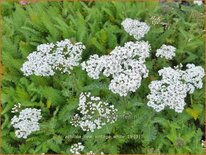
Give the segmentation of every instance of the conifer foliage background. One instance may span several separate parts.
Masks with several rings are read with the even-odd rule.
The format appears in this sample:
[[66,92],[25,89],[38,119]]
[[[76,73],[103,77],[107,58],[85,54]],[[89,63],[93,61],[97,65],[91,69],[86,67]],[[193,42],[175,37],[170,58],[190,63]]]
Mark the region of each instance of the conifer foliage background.
[[[1,126],[2,134],[2,153],[70,153],[69,149],[71,145],[77,142],[82,142],[85,147],[84,153],[91,151],[108,153],[112,154],[117,153],[197,153],[203,153],[203,149],[201,145],[201,141],[204,137],[204,89],[196,90],[194,94],[187,97],[186,101],[187,105],[182,113],[178,114],[173,110],[167,109],[158,113],[146,105],[147,101],[146,96],[149,92],[148,85],[152,80],[158,79],[157,71],[165,66],[172,66],[180,64],[193,63],[204,67],[204,6],[199,6],[191,4],[187,6],[179,3],[167,3],[161,4],[153,2],[64,2],[41,2],[24,5],[11,2],[2,2],[3,30],[2,40],[3,44],[2,55],[3,69],[2,92],[2,109],[1,116],[2,122]],[[147,66],[150,71],[149,77],[143,80],[140,88],[134,93],[132,93],[125,97],[120,97],[112,93],[108,89],[109,79],[102,77],[98,80],[94,80],[88,77],[87,74],[78,67],[73,70],[71,75],[64,74],[56,74],[52,77],[41,77],[33,76],[25,77],[20,69],[29,53],[35,50],[37,45],[50,42],[55,42],[67,38],[77,42],[81,41],[87,47],[83,54],[83,60],[85,60],[91,55],[95,53],[99,55],[103,55],[107,54],[118,45],[123,45],[128,41],[135,41],[121,28],[121,22],[126,18],[138,19],[148,23],[151,27],[151,29],[144,39],[149,41],[152,47],[151,57],[147,61]],[[93,133],[88,132],[84,132],[79,128],[75,128],[69,123],[71,118],[76,111],[78,105],[79,95],[82,91],[91,91],[92,95],[100,96],[103,100],[114,104],[118,111],[119,119],[113,124],[107,125]],[[10,123],[12,117],[11,108],[18,102],[22,103],[23,108],[30,107],[34,107],[42,110],[43,117],[40,122],[41,131],[35,132],[26,139],[19,139],[15,137],[14,130]],[[159,48],[162,44],[171,44],[177,48],[176,57],[171,61],[155,58],[155,50]],[[161,23],[154,25],[151,18],[154,16],[161,16]]]

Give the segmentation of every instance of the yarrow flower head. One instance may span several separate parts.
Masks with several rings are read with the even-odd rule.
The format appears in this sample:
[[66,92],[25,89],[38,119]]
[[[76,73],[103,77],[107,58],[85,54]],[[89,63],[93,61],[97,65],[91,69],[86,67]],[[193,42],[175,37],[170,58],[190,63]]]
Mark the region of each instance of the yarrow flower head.
[[81,154],[81,153],[84,149],[84,147],[80,141],[79,143],[73,144],[70,149],[70,152],[74,154]]
[[127,92],[134,92],[140,87],[142,78],[140,73],[139,75],[138,72],[132,71],[133,70],[128,70],[126,71],[125,71],[121,73],[117,76],[113,76],[115,77],[112,79],[110,84],[109,85],[109,89],[114,93],[116,93],[120,95],[121,96],[125,96],[129,93]]
[[114,108],[114,105],[109,105],[109,103],[104,102],[100,100],[100,97],[91,96],[91,93],[89,92],[87,93],[82,93],[80,94],[78,110],[80,111],[80,114],[75,114],[73,118],[72,119],[71,124],[76,127],[82,127],[80,128],[84,131],[89,131],[94,132],[95,129],[99,129],[107,123],[113,123],[117,120],[117,116],[116,115],[117,109]]
[[162,58],[169,59],[169,60],[173,58],[175,55],[176,48],[172,46],[168,45],[162,45],[159,50],[158,48],[156,52],[156,57],[161,57]]
[[40,76],[50,76],[54,75],[56,70],[58,70],[62,72],[63,73],[70,73],[74,66],[78,66],[81,59],[81,56],[82,52],[85,48],[85,46],[80,42],[73,44],[67,39],[65,39],[65,40],[54,43],[44,44],[37,46],[37,51],[31,52],[27,58],[28,59],[23,65],[21,69],[25,76],[33,75]]
[[161,80],[152,81],[150,85],[149,84],[150,93],[147,97],[149,101],[148,101],[147,105],[153,108],[158,112],[162,110],[167,106],[172,109],[179,113],[183,111],[186,104],[185,102],[185,98],[187,95],[187,93],[192,94],[196,88],[199,89],[203,87],[202,79],[205,75],[204,70],[203,68],[199,66],[195,66],[194,64],[187,64],[186,66],[187,70],[181,70],[182,65],[178,66],[177,65],[174,69],[170,67],[166,67],[158,71],[159,75],[163,77],[162,78]]
[[129,35],[133,36],[134,38],[138,40],[144,37],[145,35],[146,34],[147,34],[150,28],[145,22],[141,22],[137,20],[134,20],[130,18],[126,18],[121,24],[126,32],[130,34]]
[[88,76],[94,79],[98,79],[99,78],[101,73],[105,76],[107,77],[111,76],[112,78],[109,88],[113,93],[117,93],[121,96],[125,96],[130,92],[135,92],[139,87],[141,83],[142,78],[146,78],[148,75],[148,69],[147,69],[145,64],[144,63],[146,58],[149,57],[150,47],[149,43],[144,41],[139,41],[135,42],[127,42],[123,47],[117,46],[109,55],[105,55],[100,57],[97,54],[93,55],[86,61],[81,64],[83,70],[87,70]]
[[21,138],[22,138],[26,139],[32,132],[40,130],[38,121],[42,118],[41,114],[41,110],[39,109],[40,110],[33,108],[27,108],[23,110],[19,113],[19,116],[16,116],[16,115],[11,119],[11,123],[16,130],[15,133],[16,137]]
[[196,66],[193,64],[188,64],[186,65],[187,69],[184,73],[182,78],[184,79],[187,84],[187,89],[190,94],[192,94],[193,93],[195,89],[200,89],[204,86],[203,85],[202,79],[205,75],[204,69],[200,66]]

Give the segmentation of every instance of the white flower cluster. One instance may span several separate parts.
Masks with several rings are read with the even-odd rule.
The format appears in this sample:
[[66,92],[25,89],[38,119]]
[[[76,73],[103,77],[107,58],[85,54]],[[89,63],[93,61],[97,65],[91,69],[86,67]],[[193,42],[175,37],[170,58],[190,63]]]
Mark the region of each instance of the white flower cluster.
[[202,140],[201,142],[201,146],[204,148],[206,148],[206,141]]
[[148,76],[148,71],[145,64],[144,63],[146,58],[149,57],[150,48],[150,44],[148,42],[142,41],[139,41],[135,42],[128,42],[122,47],[118,46],[108,55],[103,56],[99,57],[98,55],[93,55],[86,61],[81,64],[83,70],[87,70],[88,76],[94,79],[98,79],[101,73],[103,73],[103,75],[107,77],[112,76],[113,80],[112,78],[109,88],[113,93],[117,93],[121,96],[125,96],[130,92],[135,92],[139,87],[141,83],[142,77],[145,78]]
[[187,93],[191,94],[193,93],[195,89],[199,89],[203,87],[202,78],[203,78],[205,74],[204,69],[200,66],[196,66],[193,64],[188,64],[186,65],[187,69],[185,70],[181,70],[182,65],[175,67],[174,69],[170,67],[166,67],[158,71],[159,75],[163,77],[162,78],[161,80],[152,81],[150,85],[149,84],[149,88],[151,92],[147,97],[149,101],[147,104],[148,106],[153,108],[158,112],[162,110],[167,106],[172,109],[173,109],[177,112],[182,112],[186,103],[185,102],[185,98],[187,95]]
[[193,0],[193,3],[199,5],[200,7],[203,3],[203,0]]
[[84,147],[80,141],[79,143],[73,144],[70,149],[70,152],[74,154],[81,154],[82,150],[83,152]]
[[19,116],[16,116],[16,115],[11,119],[11,123],[16,130],[15,133],[16,137],[21,138],[22,138],[26,139],[32,132],[40,130],[38,121],[42,118],[41,114],[41,110],[40,110],[33,108],[27,108],[23,110],[19,113]]
[[169,60],[173,58],[175,55],[176,48],[172,46],[168,45],[162,45],[159,50],[158,48],[156,52],[156,57],[159,57],[164,58]]
[[145,22],[141,22],[137,20],[134,20],[130,18],[126,18],[121,24],[126,32],[130,34],[129,35],[133,36],[134,38],[138,40],[144,37],[145,34],[148,33],[148,32],[150,28]]
[[[96,154],[92,151],[91,150],[88,154],[87,152],[87,155],[94,155]],[[102,151],[100,154],[104,154]]]
[[80,112],[80,114],[75,114],[71,121],[71,124],[76,127],[82,127],[80,128],[84,131],[89,131],[94,132],[95,129],[99,129],[107,123],[113,123],[117,120],[117,116],[116,115],[117,109],[114,108],[114,105],[109,105],[109,103],[103,102],[100,99],[100,97],[91,96],[91,93],[89,92],[87,93],[81,93],[80,96],[78,109]]
[[86,154],[88,155],[94,155],[96,154],[92,151],[91,151]]
[[[70,149],[70,152],[74,154],[82,154],[80,153],[84,150],[85,146],[83,146],[81,142],[79,142],[74,144],[73,144]],[[88,152],[90,153],[87,153],[87,155],[94,155],[96,154],[92,151]],[[100,154],[104,154],[102,151]]]
[[20,108],[21,108],[21,104],[19,103],[17,103],[17,105],[16,103],[12,109],[11,113],[15,113],[19,112]]
[[37,50],[32,53],[31,52],[27,58],[28,60],[23,65],[21,69],[25,76],[33,75],[33,74],[37,76],[50,76],[55,74],[55,70],[59,70],[63,73],[70,73],[74,66],[78,66],[81,59],[81,56],[82,52],[85,48],[85,46],[80,42],[73,44],[67,39],[64,40],[59,42],[47,44],[42,44],[38,46],[37,45]]

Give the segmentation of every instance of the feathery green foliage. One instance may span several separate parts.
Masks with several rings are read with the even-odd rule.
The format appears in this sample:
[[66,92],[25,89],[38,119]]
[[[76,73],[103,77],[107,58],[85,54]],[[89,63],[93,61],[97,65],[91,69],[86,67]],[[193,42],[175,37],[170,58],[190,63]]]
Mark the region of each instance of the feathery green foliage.
[[[56,153],[63,154],[70,153],[69,148],[73,143],[81,141],[85,147],[84,153],[91,151],[99,153],[102,152],[111,154],[146,153],[150,154],[159,153],[193,153],[204,153],[200,142],[203,138],[204,126],[204,89],[198,90],[186,99],[187,105],[183,113],[178,114],[171,110],[167,109],[159,113],[146,106],[147,101],[146,96],[149,92],[148,85],[151,81],[158,78],[157,71],[164,66],[172,66],[180,64],[193,63],[197,65],[204,66],[204,8],[199,6],[192,5],[188,6],[181,5],[177,3],[167,3],[161,4],[153,2],[64,2],[41,2],[28,4],[23,6],[17,3],[9,2],[2,2],[3,30],[2,43],[3,41],[2,57],[4,73],[2,83],[2,111],[1,115],[2,119],[2,153]],[[29,53],[35,50],[36,46],[43,43],[54,42],[67,38],[77,42],[81,41],[87,47],[83,54],[83,61],[93,54],[104,55],[109,53],[118,45],[123,45],[128,41],[133,41],[135,40],[122,29],[121,22],[126,18],[132,18],[147,22],[152,27],[145,39],[151,43],[152,47],[151,58],[148,59],[146,64],[150,71],[149,77],[143,80],[140,88],[134,93],[129,94],[127,97],[120,97],[110,92],[108,88],[108,78],[102,78],[95,80],[88,77],[86,73],[79,67],[75,68],[70,75],[56,74],[52,77],[41,77],[33,76],[25,77],[20,69]],[[73,127],[70,123],[71,118],[75,112],[78,105],[79,94],[83,91],[89,91],[94,95],[100,96],[105,101],[114,104],[118,111],[119,119],[113,124],[107,125],[93,133],[88,132],[84,132],[79,128]],[[41,108],[43,117],[40,121],[41,125],[41,130],[31,134],[27,140],[16,138],[10,121],[13,115],[10,111],[14,104],[19,102],[25,107],[30,107]],[[171,61],[155,58],[154,53],[163,44],[171,44],[177,48],[176,57]],[[161,17],[161,24],[153,25],[151,18],[155,16]]]

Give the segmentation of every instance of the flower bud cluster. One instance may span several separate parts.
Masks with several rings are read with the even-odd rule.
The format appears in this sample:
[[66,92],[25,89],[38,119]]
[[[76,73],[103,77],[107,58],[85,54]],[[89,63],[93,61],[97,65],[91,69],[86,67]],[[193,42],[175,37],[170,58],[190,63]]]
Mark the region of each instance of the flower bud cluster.
[[150,18],[152,25],[156,25],[160,24],[160,23],[162,19],[162,17],[160,16],[153,16]]
[[11,113],[15,113],[19,112],[19,111],[21,107],[21,103],[17,103],[17,105],[16,103],[12,109]]

